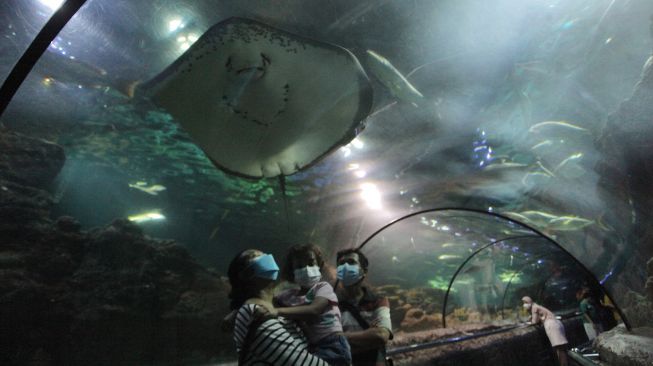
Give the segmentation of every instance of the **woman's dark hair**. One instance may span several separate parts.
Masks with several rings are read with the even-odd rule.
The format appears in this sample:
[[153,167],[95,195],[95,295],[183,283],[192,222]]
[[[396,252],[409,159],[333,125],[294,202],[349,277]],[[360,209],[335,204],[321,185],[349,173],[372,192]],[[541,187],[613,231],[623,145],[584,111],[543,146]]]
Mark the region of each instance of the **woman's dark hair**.
[[294,281],[294,275],[293,260],[306,258],[307,260],[312,252],[315,256],[317,264],[321,271],[324,265],[323,255],[321,250],[318,246],[311,244],[305,244],[303,245],[295,245],[289,248],[281,272],[282,279],[292,282]]
[[358,259],[361,267],[364,271],[367,271],[368,265],[369,263],[367,258],[359,249],[355,248],[351,248],[349,249],[345,249],[337,252],[337,259],[335,260],[339,261],[341,257],[351,254],[356,254],[358,255]]
[[255,296],[259,291],[256,287],[251,285],[251,277],[244,275],[247,268],[251,263],[252,259],[258,255],[259,251],[252,249],[247,249],[238,253],[231,261],[228,270],[228,276],[231,287],[231,290],[228,296],[230,300],[230,308],[233,310],[240,308],[245,302],[248,299]]

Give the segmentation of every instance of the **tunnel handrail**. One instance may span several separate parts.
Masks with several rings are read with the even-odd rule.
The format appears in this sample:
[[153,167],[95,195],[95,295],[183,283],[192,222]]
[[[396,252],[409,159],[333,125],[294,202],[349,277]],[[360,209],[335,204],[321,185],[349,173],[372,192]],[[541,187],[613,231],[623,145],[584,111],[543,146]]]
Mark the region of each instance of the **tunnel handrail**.
[[525,328],[531,324],[516,324],[485,332],[474,334],[443,339],[440,339],[424,343],[414,344],[390,349],[386,351],[386,355],[390,356],[405,353],[416,351],[459,342],[482,337],[510,331],[519,328]]
[[572,350],[568,350],[567,353],[568,354],[571,361],[580,366],[596,366],[597,364],[590,359],[586,357],[582,354],[574,351]]
[[[484,332],[468,335],[442,339],[431,341],[424,343],[414,344],[388,349],[385,355],[389,356],[406,353],[417,351],[460,342],[506,332],[521,328],[525,328],[534,325],[527,323],[520,323]],[[564,319],[568,319],[581,316],[574,313],[564,314],[560,315]]]

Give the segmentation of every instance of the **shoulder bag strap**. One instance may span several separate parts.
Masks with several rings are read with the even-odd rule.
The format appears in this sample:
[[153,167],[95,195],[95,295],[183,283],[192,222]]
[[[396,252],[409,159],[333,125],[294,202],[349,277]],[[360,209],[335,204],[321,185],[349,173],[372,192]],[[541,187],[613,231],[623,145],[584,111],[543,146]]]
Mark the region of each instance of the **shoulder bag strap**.
[[364,319],[360,313],[359,308],[347,302],[341,302],[340,301],[339,306],[341,309],[341,311],[347,311],[351,313],[358,322],[360,326],[364,329],[366,329],[370,328],[370,326],[368,322]]

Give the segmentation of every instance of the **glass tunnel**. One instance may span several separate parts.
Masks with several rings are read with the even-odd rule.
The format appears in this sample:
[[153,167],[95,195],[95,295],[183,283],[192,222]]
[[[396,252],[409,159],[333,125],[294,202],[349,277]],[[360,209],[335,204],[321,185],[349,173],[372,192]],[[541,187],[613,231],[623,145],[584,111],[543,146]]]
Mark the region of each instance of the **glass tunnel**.
[[[389,302],[394,338],[387,350],[407,353],[414,344],[514,328],[528,318],[520,299],[527,295],[565,319],[579,311],[577,291],[586,285],[594,296],[614,306],[616,318],[629,329],[651,325],[653,293],[651,209],[653,89],[653,2],[646,0],[363,0],[359,1],[239,0],[3,0],[0,4],[0,287],[0,315],[6,324],[0,342],[17,351],[0,359],[5,364],[87,364],[98,351],[112,355],[96,364],[228,364],[236,361],[233,340],[218,329],[229,309],[227,267],[236,254],[253,247],[281,259],[292,244],[316,243],[325,254],[324,278],[335,278],[336,252],[358,247],[370,261],[366,281]],[[233,49],[205,48],[212,36],[235,19],[262,25],[290,40],[282,51],[259,52],[247,36],[228,34],[243,45]],[[261,165],[259,176],[245,171],[245,154],[267,150],[296,162]],[[239,119],[230,136],[202,121],[225,111]],[[252,84],[267,78],[280,78],[264,95],[251,92]],[[213,80],[237,80],[223,92],[201,86]],[[184,72],[195,77],[185,84],[167,84],[167,78],[184,78]],[[332,126],[345,115],[354,118],[341,131]],[[219,67],[206,67],[211,51],[220,59]],[[250,130],[265,130],[257,140],[249,139]],[[238,59],[243,48],[254,61]],[[294,149],[278,147],[289,139]],[[412,336],[433,331],[432,338]],[[328,93],[345,88],[345,96]]]

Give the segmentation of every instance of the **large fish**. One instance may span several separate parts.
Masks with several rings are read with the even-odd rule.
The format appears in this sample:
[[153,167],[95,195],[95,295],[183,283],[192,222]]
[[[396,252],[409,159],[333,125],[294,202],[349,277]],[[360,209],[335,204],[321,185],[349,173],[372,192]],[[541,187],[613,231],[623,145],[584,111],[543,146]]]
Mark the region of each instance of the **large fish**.
[[386,58],[371,50],[367,50],[368,60],[368,65],[370,70],[383,85],[397,98],[402,101],[410,103],[416,106],[423,104],[425,100],[424,96],[390,63]]
[[136,93],[148,97],[171,114],[178,121],[216,166],[229,173],[244,177],[255,178],[291,175],[310,166],[326,155],[351,141],[364,126],[363,121],[368,115],[372,106],[372,89],[368,78],[355,56],[342,47],[310,39],[278,29],[257,21],[240,18],[230,18],[213,26],[170,66],[151,80],[139,86]]

